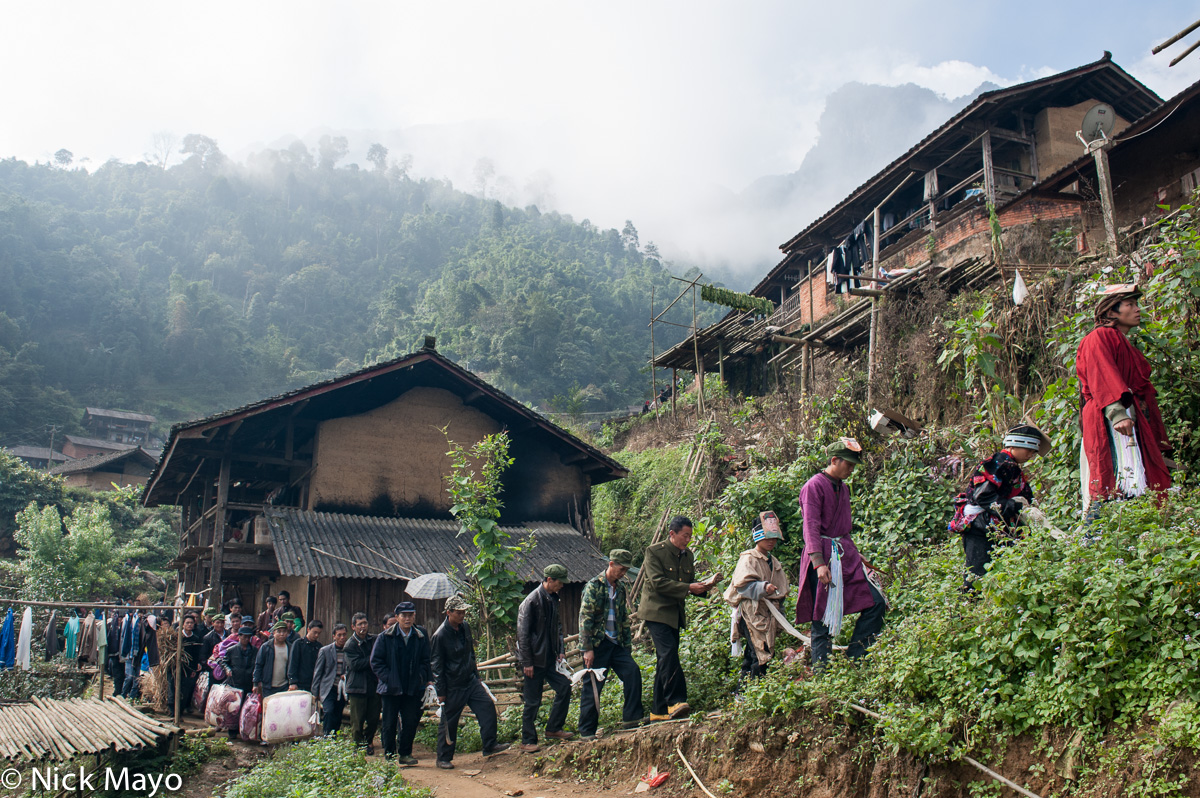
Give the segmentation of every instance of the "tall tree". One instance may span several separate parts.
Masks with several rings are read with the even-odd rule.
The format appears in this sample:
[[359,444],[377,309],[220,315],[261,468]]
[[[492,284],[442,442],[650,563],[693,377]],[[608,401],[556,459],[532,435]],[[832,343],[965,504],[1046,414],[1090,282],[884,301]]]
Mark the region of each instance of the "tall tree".
[[388,163],[388,148],[377,142],[372,144],[368,150],[366,157],[368,161],[372,164],[377,172],[382,172],[386,170]]

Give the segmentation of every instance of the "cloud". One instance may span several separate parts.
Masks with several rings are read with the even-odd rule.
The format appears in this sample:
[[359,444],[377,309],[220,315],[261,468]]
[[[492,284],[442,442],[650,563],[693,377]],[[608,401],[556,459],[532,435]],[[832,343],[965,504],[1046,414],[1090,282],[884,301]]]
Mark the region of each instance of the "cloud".
[[[474,163],[491,157],[498,173],[491,191],[517,202],[557,202],[557,209],[609,228],[630,219],[669,256],[736,265],[749,274],[777,257],[775,246],[810,220],[796,207],[746,211],[737,196],[762,176],[794,173],[819,138],[818,121],[831,93],[850,82],[923,86],[947,98],[961,97],[986,81],[1004,85],[1073,66],[1078,60],[1061,52],[1064,33],[1045,36],[1054,47],[1027,45],[1027,14],[1042,7],[1030,0],[1001,7],[931,0],[915,14],[910,4],[883,2],[843,4],[773,0],[736,6],[716,0],[680,4],[621,1],[591,5],[545,0],[508,4],[471,0],[445,4],[373,0],[333,6],[311,0],[214,1],[202,6],[130,0],[117,6],[83,2],[10,2],[0,40],[0,99],[7,121],[0,129],[0,155],[47,160],[61,146],[93,161],[139,159],[156,130],[205,133],[236,155],[294,133],[313,145],[320,132],[344,131],[352,138],[350,160],[362,163],[370,141],[383,141],[395,156],[411,152],[417,176],[448,177],[461,188],[472,189]],[[1075,19],[1074,40],[1101,29],[1107,14]],[[1174,85],[1182,79],[1147,60],[1143,70],[1157,85]],[[821,188],[834,195],[848,191],[857,177],[850,168]]]

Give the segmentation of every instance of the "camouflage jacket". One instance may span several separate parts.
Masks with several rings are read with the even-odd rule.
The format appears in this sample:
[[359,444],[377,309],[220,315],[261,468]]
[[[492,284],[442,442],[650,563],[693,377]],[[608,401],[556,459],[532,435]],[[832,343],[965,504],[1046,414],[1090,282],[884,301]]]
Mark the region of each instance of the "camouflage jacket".
[[[598,576],[587,582],[582,593],[579,621],[579,644],[582,651],[592,650],[604,639],[609,607],[609,591],[605,572],[601,572]],[[632,649],[632,634],[626,598],[627,592],[624,580],[618,582],[614,598],[615,604],[615,617],[618,645],[626,649]]]

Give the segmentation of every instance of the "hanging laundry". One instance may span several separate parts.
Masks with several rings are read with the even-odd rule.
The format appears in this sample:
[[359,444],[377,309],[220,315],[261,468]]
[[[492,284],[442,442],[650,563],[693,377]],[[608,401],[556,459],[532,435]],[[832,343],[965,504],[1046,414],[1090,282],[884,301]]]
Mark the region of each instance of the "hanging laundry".
[[0,629],[0,668],[7,670],[13,667],[15,659],[14,615],[11,607],[7,612],[6,617]]
[[833,271],[836,255],[836,250],[830,252],[826,259],[825,265],[826,277],[826,282],[828,286],[836,288],[837,280],[834,270]]
[[48,661],[56,655],[60,649],[60,642],[56,627],[56,620],[57,610],[52,610],[49,622],[44,632],[45,640],[45,660]]
[[26,607],[23,613],[18,637],[16,653],[16,665],[26,671],[30,670],[32,627],[32,608]]
[[80,622],[74,611],[72,611],[72,616],[67,622],[65,632],[65,659],[72,660],[76,658],[77,643],[80,626]]

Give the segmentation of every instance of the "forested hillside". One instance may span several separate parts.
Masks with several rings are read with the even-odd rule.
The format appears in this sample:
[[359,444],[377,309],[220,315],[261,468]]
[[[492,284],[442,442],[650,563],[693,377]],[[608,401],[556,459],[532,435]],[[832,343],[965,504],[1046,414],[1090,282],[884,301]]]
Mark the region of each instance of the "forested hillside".
[[531,206],[519,210],[457,191],[445,181],[411,179],[377,144],[368,155],[373,170],[336,166],[346,154],[344,140],[324,141],[315,155],[298,142],[286,149],[262,151],[243,164],[231,163],[207,137],[189,135],[183,142],[187,160],[173,167],[109,162],[91,172],[71,167],[65,150],[56,165],[0,160],[0,444],[41,443],[49,423],[73,429],[85,404],[148,411],[169,422],[232,406],[412,350],[423,334],[437,334],[441,351],[524,401],[602,410],[641,400],[650,382],[642,376],[650,345],[646,329],[650,291],[678,291],[653,246],[641,247],[634,226],[606,230]]

